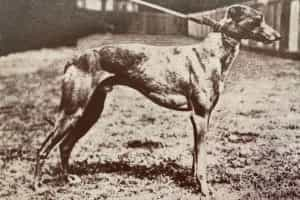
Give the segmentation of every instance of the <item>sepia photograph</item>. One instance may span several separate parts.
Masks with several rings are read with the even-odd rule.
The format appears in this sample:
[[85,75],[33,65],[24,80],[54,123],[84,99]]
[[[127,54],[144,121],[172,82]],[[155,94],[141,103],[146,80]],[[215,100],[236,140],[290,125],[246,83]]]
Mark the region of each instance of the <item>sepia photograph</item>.
[[50,0],[0,0],[0,200],[300,200],[300,0]]

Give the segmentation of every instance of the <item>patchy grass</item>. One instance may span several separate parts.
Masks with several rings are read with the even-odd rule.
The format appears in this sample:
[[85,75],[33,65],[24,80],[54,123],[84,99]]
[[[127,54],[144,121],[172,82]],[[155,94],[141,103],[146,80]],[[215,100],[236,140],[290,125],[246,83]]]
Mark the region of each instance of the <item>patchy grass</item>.
[[[104,111],[100,120],[76,146],[72,155],[72,172],[81,176],[82,183],[75,185],[66,184],[60,178],[60,162],[57,150],[51,153],[42,172],[47,191],[41,194],[33,192],[31,188],[35,154],[51,127],[43,118],[53,119],[60,95],[60,79],[65,61],[77,50],[81,51],[87,48],[114,42],[142,42],[163,45],[177,44],[182,45],[197,42],[189,38],[174,36],[105,35],[95,35],[79,40],[77,48],[45,49],[14,54],[0,58],[0,93],[0,172],[0,199],[152,199],[200,199],[191,174],[193,136],[187,113],[172,111],[155,105],[134,90],[123,87],[115,87],[108,97]],[[300,132],[299,128],[300,120],[300,73],[299,62],[290,60],[264,56],[249,52],[241,52],[230,74],[225,91],[213,114],[208,137],[208,162],[209,180],[220,196],[227,200],[248,199],[300,199]]]

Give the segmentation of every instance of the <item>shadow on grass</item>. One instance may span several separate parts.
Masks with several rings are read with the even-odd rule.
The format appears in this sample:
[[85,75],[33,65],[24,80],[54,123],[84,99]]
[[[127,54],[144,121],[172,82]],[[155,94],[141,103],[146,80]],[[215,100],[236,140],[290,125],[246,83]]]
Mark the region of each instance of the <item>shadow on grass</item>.
[[83,175],[88,175],[100,173],[114,173],[122,175],[123,174],[135,177],[136,178],[153,180],[160,176],[167,176],[171,178],[177,186],[187,189],[192,189],[193,192],[197,192],[200,190],[197,186],[196,182],[191,173],[191,169],[179,165],[174,161],[161,162],[157,165],[146,166],[144,165],[133,165],[125,161],[115,161],[113,162],[99,163],[94,163],[88,164],[85,162],[75,162],[71,168],[71,172],[80,176]]
[[133,141],[129,141],[126,146],[128,148],[143,148],[147,149],[151,151],[153,151],[153,149],[162,148],[163,146],[164,145],[160,142],[157,142],[149,140],[143,140],[145,141],[139,140],[131,140]]

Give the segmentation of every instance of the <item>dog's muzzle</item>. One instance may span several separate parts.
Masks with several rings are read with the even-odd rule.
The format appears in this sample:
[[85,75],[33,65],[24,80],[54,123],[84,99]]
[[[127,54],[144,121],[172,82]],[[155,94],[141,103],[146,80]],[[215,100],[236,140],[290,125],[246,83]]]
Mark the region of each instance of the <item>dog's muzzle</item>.
[[265,23],[262,23],[260,27],[258,27],[258,30],[254,31],[254,38],[255,36],[257,40],[267,44],[274,42],[281,39],[281,37],[280,33],[275,30],[271,27]]

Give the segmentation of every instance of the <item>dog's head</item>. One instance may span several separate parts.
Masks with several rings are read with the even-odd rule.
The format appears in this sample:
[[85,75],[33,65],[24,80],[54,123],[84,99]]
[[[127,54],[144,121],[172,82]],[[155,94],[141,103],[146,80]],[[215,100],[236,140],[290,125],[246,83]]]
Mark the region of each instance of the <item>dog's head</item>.
[[280,39],[280,34],[275,30],[271,27],[265,23],[264,17],[262,13],[250,7],[241,5],[233,5],[228,8],[222,21],[222,26],[226,27],[226,29],[231,31],[237,39],[250,39],[261,42],[266,43],[271,43],[275,41]]

